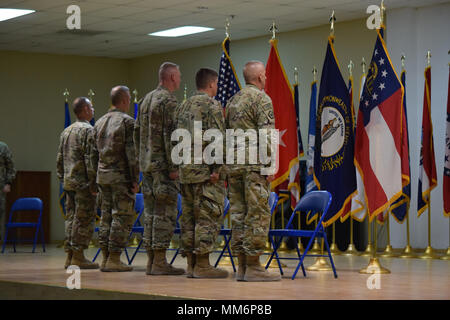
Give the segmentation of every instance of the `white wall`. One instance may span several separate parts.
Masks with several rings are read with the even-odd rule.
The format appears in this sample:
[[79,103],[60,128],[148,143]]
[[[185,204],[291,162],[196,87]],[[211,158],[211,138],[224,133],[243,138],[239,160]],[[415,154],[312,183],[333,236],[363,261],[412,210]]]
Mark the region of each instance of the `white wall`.
[[[405,66],[407,78],[406,90],[407,94],[408,130],[409,128],[412,193],[410,216],[411,245],[415,248],[425,248],[427,244],[428,227],[427,210],[417,219],[417,193],[419,169],[419,160],[423,103],[424,83],[424,70],[426,66],[426,54],[429,49],[432,55],[431,62],[432,83],[431,96],[431,110],[438,185],[431,193],[431,243],[434,248],[447,248],[449,244],[449,219],[443,216],[443,195],[442,190],[443,168],[445,149],[445,137],[449,63],[450,57],[447,52],[450,48],[450,3],[436,6],[426,7],[415,9],[403,9],[388,11],[387,16],[387,46],[396,69],[400,74],[401,68],[401,54],[405,53],[406,57]],[[406,243],[406,223],[399,225],[391,218],[391,243],[394,248],[404,247]]]

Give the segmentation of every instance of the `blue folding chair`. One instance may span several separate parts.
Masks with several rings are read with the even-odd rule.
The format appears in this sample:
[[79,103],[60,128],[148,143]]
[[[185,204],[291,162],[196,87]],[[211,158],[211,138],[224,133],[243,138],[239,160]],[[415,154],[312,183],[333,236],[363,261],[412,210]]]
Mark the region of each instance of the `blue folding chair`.
[[[129,239],[131,238],[133,233],[139,233],[143,234],[144,230],[144,228],[141,224],[140,219],[144,210],[144,203],[143,194],[141,193],[136,193],[135,208],[134,206],[135,211],[138,215],[134,223],[133,224],[131,231],[129,235]],[[128,253],[127,248],[125,248],[125,252],[128,263],[131,264],[132,260],[130,260]],[[96,260],[101,250],[100,248],[99,248],[94,258],[93,257],[93,262]],[[133,256],[133,259],[142,242],[142,239],[135,253]],[[94,232],[98,232],[100,227],[96,227],[94,231]],[[99,209],[97,213],[100,217],[101,216],[101,212]]]
[[[303,274],[306,278],[306,272],[303,264],[305,256],[326,257],[330,259],[335,279],[337,276],[336,270],[327,240],[326,232],[322,224],[323,219],[326,215],[332,200],[331,194],[327,191],[311,191],[303,196],[297,204],[293,212],[285,229],[273,229],[269,231],[269,237],[273,247],[273,251],[267,263],[265,268],[268,268],[274,256],[276,258],[280,271],[281,275],[283,275],[283,270],[280,261],[281,259],[296,260],[300,260],[292,276],[293,280],[301,266]],[[307,247],[301,255],[297,245],[296,249],[297,253],[297,258],[279,257],[277,251],[282,241],[283,237],[306,237],[310,238]],[[298,230],[293,228],[293,222],[296,212],[311,212],[311,214],[321,213],[320,219],[315,230]],[[309,249],[310,249],[315,238],[323,238],[328,254],[329,255],[320,255],[322,254],[312,255],[308,254]]]
[[[225,243],[223,248],[220,252],[220,254],[214,266],[215,268],[218,265],[222,257],[230,257],[231,262],[233,269],[234,273],[236,270],[234,262],[232,258],[231,248],[230,250],[229,244],[231,240],[231,234],[232,230],[230,227],[226,228],[222,225],[219,235],[219,236],[223,236]],[[223,219],[225,219],[229,212],[230,204],[229,200],[226,196],[225,200],[224,205]],[[227,255],[226,256],[225,251],[227,251]]]
[[[21,241],[33,241],[33,248],[32,252],[35,252],[39,230],[40,231],[42,244],[43,252],[45,252],[45,244],[44,239],[43,228],[41,223],[42,217],[43,203],[41,199],[37,198],[18,198],[13,204],[11,208],[8,223],[6,224],[5,237],[2,248],[2,253],[4,253],[5,248],[7,241],[8,233],[9,229],[24,228],[36,228],[35,235],[33,239],[25,239]],[[22,211],[31,211],[38,212],[38,217],[37,222],[13,222],[13,216],[15,212],[19,212]],[[8,242],[13,242],[14,253],[16,251],[16,244],[17,240],[14,236],[14,239]]]

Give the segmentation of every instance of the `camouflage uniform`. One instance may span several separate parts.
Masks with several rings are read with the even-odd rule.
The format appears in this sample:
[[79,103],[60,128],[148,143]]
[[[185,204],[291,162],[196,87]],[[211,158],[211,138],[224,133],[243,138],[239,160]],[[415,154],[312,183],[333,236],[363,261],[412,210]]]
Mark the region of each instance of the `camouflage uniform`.
[[65,199],[66,203],[65,237],[64,246],[66,251],[73,250],[77,251],[87,248],[92,237],[93,231],[93,222],[95,218],[95,197],[91,192],[96,191],[95,176],[95,172],[89,167],[89,158],[90,150],[88,138],[93,128],[88,121],[76,121],[61,133],[57,157],[57,175],[66,193]]
[[[267,237],[270,221],[270,211],[268,203],[270,188],[265,176],[259,174],[263,164],[233,164],[228,167],[228,188],[232,221],[232,246],[233,254],[244,254],[248,256],[262,255]],[[234,95],[227,105],[226,110],[226,123],[227,129],[241,129],[246,130],[273,129],[275,123],[272,102],[269,96],[252,84],[247,86]],[[246,143],[246,159],[248,159],[248,143]],[[270,139],[267,145],[270,151]]]
[[[224,181],[225,175],[224,164],[194,164],[194,153],[191,151],[191,164],[180,164],[179,169],[182,199],[181,232],[181,254],[193,253],[199,255],[208,254],[213,251],[215,242],[221,227],[225,195]],[[177,120],[177,127],[189,131],[191,135],[191,150],[194,151],[194,121],[201,121],[203,131],[210,129],[217,129],[225,137],[225,126],[222,108],[216,100],[210,97],[205,93],[199,92],[186,101],[176,110]],[[215,184],[210,182],[210,176],[212,172],[220,174],[220,180]],[[209,144],[202,139],[202,151]],[[221,149],[224,143],[219,141]]]
[[144,197],[144,232],[143,236],[144,246],[147,250],[168,249],[175,228],[177,212],[177,198],[179,190],[179,182],[169,179],[169,173],[177,169],[171,160],[171,152],[172,148],[171,135],[175,129],[174,112],[177,105],[176,97],[161,85],[147,94],[139,107],[139,112],[134,129],[134,138],[140,169],[143,174],[142,190]]
[[91,166],[97,171],[97,181],[101,194],[101,222],[99,232],[99,243],[101,248],[108,249],[110,253],[119,252],[126,247],[134,218],[134,209],[135,195],[131,190],[134,183],[138,184],[138,164],[136,160],[133,139],[134,120],[124,112],[113,107],[95,123],[92,138]]
[[6,196],[3,190],[4,186],[8,184],[11,185],[15,177],[16,172],[14,166],[12,159],[12,155],[7,145],[0,141],[0,237],[3,233],[4,224],[5,200]]

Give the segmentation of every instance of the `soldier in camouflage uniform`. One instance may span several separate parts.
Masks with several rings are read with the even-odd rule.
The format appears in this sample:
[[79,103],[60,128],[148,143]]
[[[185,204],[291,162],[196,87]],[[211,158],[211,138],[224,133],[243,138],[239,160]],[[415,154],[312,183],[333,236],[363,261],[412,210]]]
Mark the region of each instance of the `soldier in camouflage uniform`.
[[[194,152],[192,152],[188,163],[182,163],[179,167],[182,200],[181,231],[181,252],[183,256],[187,256],[187,271],[188,277],[199,278],[225,278],[229,275],[226,270],[215,268],[209,264],[209,255],[213,250],[223,220],[222,216],[225,197],[224,183],[225,179],[225,169],[223,155],[218,163],[206,164],[204,160],[198,165],[194,158]],[[225,134],[225,128],[223,110],[219,103],[214,98],[217,92],[217,86],[218,76],[217,72],[211,69],[201,68],[196,75],[197,93],[185,101],[176,111],[178,129],[184,129],[191,134],[191,150],[195,150],[194,141],[194,132],[195,122],[200,123],[202,128],[201,134],[208,129],[215,129],[221,136],[220,141],[214,141],[223,149],[223,138]],[[202,145],[200,151],[204,151],[207,146],[207,142],[202,139]]]
[[174,112],[178,102],[173,92],[179,89],[181,78],[179,67],[175,64],[166,61],[159,68],[159,84],[157,88],[147,94],[139,107],[139,111],[134,130],[134,139],[141,172],[143,173],[142,191],[144,196],[144,230],[143,239],[148,257],[146,275],[177,275],[184,274],[184,269],[175,268],[166,262],[166,251],[169,246],[175,228],[177,212],[177,198],[179,191],[178,173],[177,168],[172,162],[171,157],[172,144],[171,135],[175,129]]
[[5,143],[0,141],[0,237],[2,237],[4,230],[5,204],[6,193],[10,192],[12,183],[15,177],[16,172],[14,166],[12,159],[12,155],[8,147]]
[[99,232],[99,243],[102,251],[103,259],[100,270],[111,272],[131,271],[132,267],[128,266],[120,261],[121,252],[126,247],[134,218],[134,210],[135,194],[138,190],[138,184],[139,174],[133,139],[134,119],[127,114],[130,106],[130,93],[128,88],[124,86],[117,86],[112,89],[111,94],[112,106],[107,113],[96,122],[93,132],[92,141],[91,165],[97,173],[97,180],[101,193],[101,222]]
[[[237,281],[275,281],[281,279],[279,274],[269,273],[264,267],[260,266],[259,259],[264,250],[270,223],[270,212],[268,201],[270,190],[269,183],[274,178],[261,175],[262,164],[248,164],[248,159],[245,164],[234,164],[229,166],[228,171],[229,196],[232,221],[232,248],[233,254],[237,254],[239,263]],[[269,96],[263,92],[266,77],[264,64],[257,61],[251,61],[244,66],[244,76],[246,87],[236,93],[228,103],[226,109],[226,129],[241,129],[245,130],[274,129],[274,116],[272,102]],[[246,142],[245,149],[245,157],[249,159],[249,146]],[[270,151],[270,139],[268,145]]]
[[76,265],[83,269],[95,269],[99,267],[97,263],[93,263],[85,258],[83,250],[87,249],[93,233],[93,222],[95,218],[95,202],[97,189],[95,181],[95,172],[90,168],[89,163],[90,146],[88,139],[93,128],[89,122],[92,118],[94,114],[94,109],[88,98],[80,97],[74,100],[73,106],[73,110],[77,118],[77,121],[65,129],[61,134],[57,157],[57,175],[66,193],[65,199],[66,203],[65,237],[64,248],[67,253],[67,258],[64,267],[66,268],[70,265]]

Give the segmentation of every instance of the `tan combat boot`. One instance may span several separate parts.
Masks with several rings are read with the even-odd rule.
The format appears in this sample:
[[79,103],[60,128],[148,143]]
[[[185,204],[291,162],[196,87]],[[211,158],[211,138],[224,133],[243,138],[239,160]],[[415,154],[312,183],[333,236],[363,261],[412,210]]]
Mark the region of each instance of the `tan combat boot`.
[[280,274],[273,273],[269,273],[264,267],[260,265],[259,259],[259,255],[255,256],[246,256],[246,260],[247,264],[243,281],[255,282],[264,281],[280,281],[281,279]]
[[176,268],[166,262],[166,250],[164,249],[159,249],[157,250],[153,250],[154,254],[154,256],[150,275],[181,275],[185,273],[184,269],[178,268]]
[[71,265],[72,255],[73,257],[73,252],[72,250],[68,250],[67,253],[66,262],[65,260],[64,268],[66,269]]
[[228,276],[228,272],[226,270],[219,268],[215,268],[209,264],[209,254],[204,254],[202,255],[197,255],[196,258],[196,263],[194,267],[193,277],[196,278],[225,278]]
[[152,266],[154,257],[154,254],[153,250],[147,250],[147,252],[148,260],[146,270],[146,275],[150,275],[151,273]]
[[111,252],[110,251],[109,256],[104,269],[103,270],[103,271],[108,272],[123,272],[132,271],[133,268],[121,262],[120,258],[121,252]]
[[100,267],[100,271],[104,271],[109,255],[109,252],[107,248],[101,248],[102,256],[102,261]]
[[73,250],[72,260],[71,261],[71,265],[75,265],[79,267],[81,269],[98,269],[99,265],[96,263],[94,263],[89,260],[85,258],[83,249],[79,250]]
[[188,279],[189,278],[193,278],[194,266],[195,268],[196,260],[196,255],[192,253],[187,253],[187,271],[186,271]]
[[246,258],[245,254],[242,253],[238,255],[238,270],[236,274],[236,280],[239,281],[244,281],[244,277],[246,269]]

